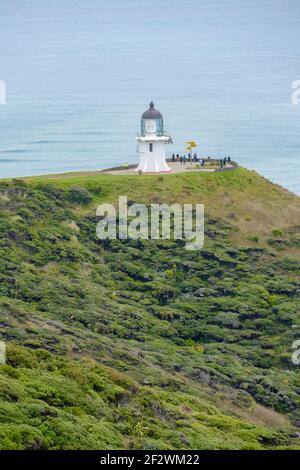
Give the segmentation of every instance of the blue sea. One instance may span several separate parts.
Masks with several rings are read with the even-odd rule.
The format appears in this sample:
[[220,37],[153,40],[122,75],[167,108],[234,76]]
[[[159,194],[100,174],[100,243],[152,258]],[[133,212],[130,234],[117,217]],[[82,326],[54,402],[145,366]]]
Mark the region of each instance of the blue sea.
[[97,0],[9,0],[0,0],[0,79],[7,84],[7,104],[0,106],[0,177],[32,175],[84,170],[95,170],[137,160],[135,139],[140,125],[140,116],[152,99],[163,114],[166,128],[175,143],[167,148],[169,153],[185,152],[185,141],[193,139],[198,143],[197,152],[201,155],[230,156],[241,164],[259,173],[300,195],[300,105],[292,104],[292,82],[300,78],[300,0]]

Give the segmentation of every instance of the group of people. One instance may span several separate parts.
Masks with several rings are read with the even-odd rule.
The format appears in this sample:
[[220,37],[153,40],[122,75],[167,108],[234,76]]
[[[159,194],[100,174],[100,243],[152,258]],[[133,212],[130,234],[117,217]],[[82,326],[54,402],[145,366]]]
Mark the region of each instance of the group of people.
[[231,162],[231,157],[229,156],[227,157],[226,157],[222,159],[220,159],[220,167],[222,168],[226,166],[226,164]]
[[181,165],[187,163],[185,162],[194,163],[198,163],[202,166],[206,165],[205,164],[205,160],[198,158],[197,153],[194,153],[193,156],[190,152],[186,158],[186,155],[181,156],[183,155],[176,154],[175,156],[174,152],[172,156],[172,161],[175,162],[175,161],[180,162]]
[[[184,155],[175,154],[173,153],[172,157],[172,161],[175,162],[180,162],[181,166],[187,162],[192,163],[199,163],[203,168],[204,166],[207,161],[203,159],[198,157],[196,152],[193,155],[189,153],[187,157]],[[229,156],[219,160],[220,164],[221,169],[222,168],[226,166],[226,164],[231,162],[231,157]],[[208,157],[207,160],[211,160],[211,157]]]

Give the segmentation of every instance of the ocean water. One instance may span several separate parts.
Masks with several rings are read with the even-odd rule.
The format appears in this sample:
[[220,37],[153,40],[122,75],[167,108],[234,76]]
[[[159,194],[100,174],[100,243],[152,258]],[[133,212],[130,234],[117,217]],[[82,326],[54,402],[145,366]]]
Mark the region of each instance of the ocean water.
[[169,154],[185,151],[185,141],[193,139],[198,143],[197,152],[202,155],[230,156],[241,164],[300,194],[300,105],[292,104],[292,82],[300,78],[300,0],[176,0],[52,0],[46,3],[35,0],[0,0],[0,77],[7,85],[7,104],[0,106],[0,177],[29,175],[97,169],[137,160],[135,139],[140,125],[140,116],[152,99],[164,116],[166,127],[175,143],[167,148]]

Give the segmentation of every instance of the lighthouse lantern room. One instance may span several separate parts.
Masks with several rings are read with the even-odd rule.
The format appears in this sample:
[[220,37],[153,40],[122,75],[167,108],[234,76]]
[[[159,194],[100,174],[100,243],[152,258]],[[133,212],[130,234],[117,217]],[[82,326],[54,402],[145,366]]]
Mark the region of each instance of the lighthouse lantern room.
[[172,142],[172,138],[164,133],[164,126],[162,114],[154,108],[154,104],[152,101],[148,110],[143,113],[141,120],[141,133],[137,140],[138,147],[137,150],[140,157],[140,161],[136,171],[144,173],[151,173],[170,172],[171,170],[166,161],[165,156],[165,145]]

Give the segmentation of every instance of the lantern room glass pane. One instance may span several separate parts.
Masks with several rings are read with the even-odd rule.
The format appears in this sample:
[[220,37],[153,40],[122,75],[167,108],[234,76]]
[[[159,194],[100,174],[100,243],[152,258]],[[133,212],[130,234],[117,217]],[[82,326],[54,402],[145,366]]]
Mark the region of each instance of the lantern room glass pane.
[[[156,125],[156,132],[157,136],[163,136],[164,134],[164,129],[163,118],[157,118],[159,119],[155,119]],[[146,133],[145,119],[142,119],[141,122],[141,136],[144,137],[145,137]]]

